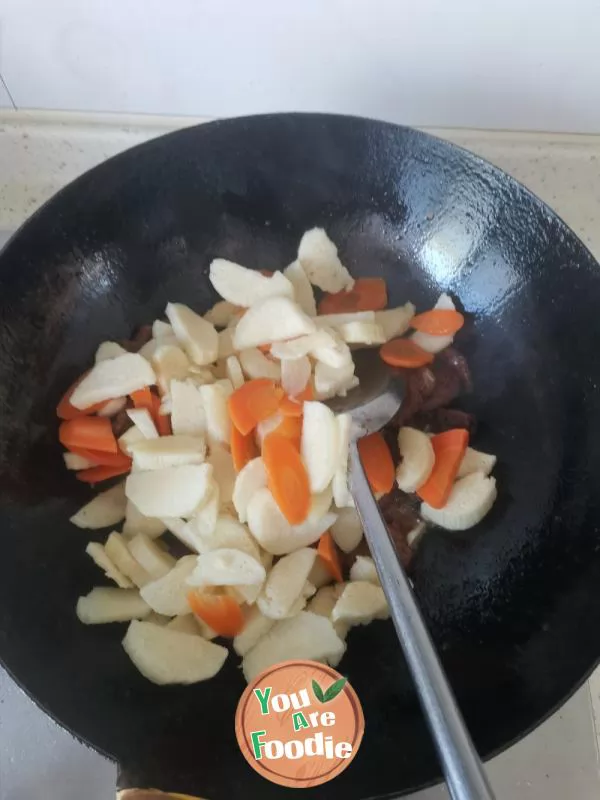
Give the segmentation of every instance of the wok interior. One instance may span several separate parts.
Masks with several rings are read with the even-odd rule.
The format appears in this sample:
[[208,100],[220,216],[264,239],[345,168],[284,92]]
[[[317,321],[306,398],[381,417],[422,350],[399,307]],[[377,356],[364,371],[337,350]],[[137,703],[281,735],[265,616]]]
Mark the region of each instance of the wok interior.
[[[410,300],[423,310],[442,289],[456,295],[471,320],[456,342],[469,359],[476,391],[461,404],[480,419],[475,446],[498,455],[499,502],[482,525],[464,534],[430,531],[422,542],[414,566],[415,589],[481,754],[488,754],[520,736],[568,695],[598,660],[600,613],[599,503],[595,485],[599,464],[598,336],[596,319],[597,265],[574,236],[536,200],[501,173],[463,151],[419,133],[369,121],[306,115],[280,115],[215,123],[164,137],[106,163],[61,192],[19,232],[0,257],[0,537],[0,656],[19,681],[56,719],[123,764],[124,782],[198,794],[217,800],[244,792],[252,797],[277,798],[283,791],[250,771],[235,742],[233,719],[244,680],[232,657],[215,680],[191,687],[155,687],[136,673],[120,646],[124,625],[82,627],[74,615],[75,600],[98,582],[96,572],[84,549],[90,536],[67,521],[89,493],[65,472],[56,438],[55,404],[67,385],[90,363],[100,340],[127,338],[135,328],[161,315],[168,299],[205,311],[216,299],[206,277],[210,260],[219,255],[255,268],[278,269],[291,262],[304,229],[325,226],[353,276],[384,276],[392,307]],[[412,789],[438,775],[436,759],[390,622],[352,630],[340,671],[348,676],[364,706],[367,733],[357,758],[335,782],[306,792],[315,797],[368,798]]]

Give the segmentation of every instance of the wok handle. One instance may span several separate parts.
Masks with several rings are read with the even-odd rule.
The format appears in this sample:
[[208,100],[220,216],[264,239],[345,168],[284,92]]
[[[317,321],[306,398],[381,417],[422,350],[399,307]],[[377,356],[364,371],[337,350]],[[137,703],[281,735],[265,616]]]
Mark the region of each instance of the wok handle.
[[365,533],[390,609],[395,628],[418,693],[437,751],[451,797],[455,800],[494,800],[494,796],[484,771],[482,763],[475,749],[422,617],[407,577],[400,562],[375,498],[372,493],[359,457],[357,443],[353,442],[350,448],[350,486]]

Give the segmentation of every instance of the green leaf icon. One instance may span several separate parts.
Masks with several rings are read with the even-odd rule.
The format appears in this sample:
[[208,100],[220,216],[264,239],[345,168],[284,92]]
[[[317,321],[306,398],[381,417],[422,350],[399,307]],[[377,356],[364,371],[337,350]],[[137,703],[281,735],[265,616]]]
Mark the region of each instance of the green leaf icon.
[[320,686],[317,681],[313,679],[312,682],[312,688],[316,698],[322,703],[326,702],[325,701],[323,692]]
[[324,694],[324,700],[321,702],[328,702],[334,699],[343,689],[347,681],[347,680],[344,676],[336,681],[328,688]]

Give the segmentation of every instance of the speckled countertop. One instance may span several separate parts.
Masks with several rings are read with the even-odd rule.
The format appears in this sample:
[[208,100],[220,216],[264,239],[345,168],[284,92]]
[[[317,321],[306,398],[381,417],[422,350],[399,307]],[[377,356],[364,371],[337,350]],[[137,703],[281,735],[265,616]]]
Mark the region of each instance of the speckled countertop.
[[[87,169],[122,150],[179,127],[205,121],[188,118],[61,114],[7,111],[0,114],[0,231],[11,231],[61,187]],[[0,669],[0,800],[107,800],[114,797],[115,767],[97,754],[91,752],[47,719]],[[475,152],[512,174],[555,209],[600,260],[600,137],[544,134],[447,130],[433,132]],[[598,800],[600,793],[597,732],[600,727],[600,673],[596,673],[563,708],[524,740],[491,762],[488,769],[499,800]],[[414,800],[441,800],[448,797],[444,789],[438,787],[413,795]]]

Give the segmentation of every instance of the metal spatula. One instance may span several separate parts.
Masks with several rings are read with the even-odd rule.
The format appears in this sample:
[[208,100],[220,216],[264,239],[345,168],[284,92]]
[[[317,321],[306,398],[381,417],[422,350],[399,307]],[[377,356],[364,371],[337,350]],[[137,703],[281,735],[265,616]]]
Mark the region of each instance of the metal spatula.
[[426,628],[407,577],[397,555],[361,464],[357,444],[361,437],[382,429],[400,409],[404,395],[404,382],[398,372],[388,367],[380,358],[377,350],[361,350],[353,353],[360,385],[344,398],[334,398],[327,403],[337,413],[351,413],[352,423],[349,464],[349,484],[390,609],[395,628],[413,679],[436,746],[449,791],[453,800],[493,800],[494,796],[428,632]]

